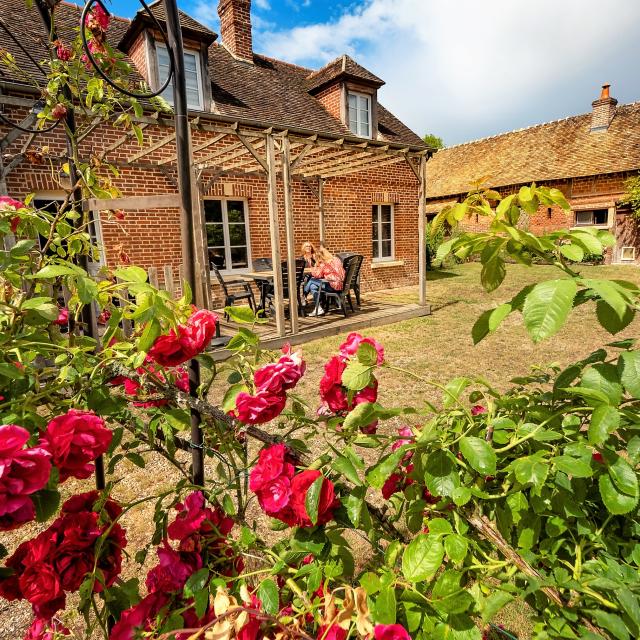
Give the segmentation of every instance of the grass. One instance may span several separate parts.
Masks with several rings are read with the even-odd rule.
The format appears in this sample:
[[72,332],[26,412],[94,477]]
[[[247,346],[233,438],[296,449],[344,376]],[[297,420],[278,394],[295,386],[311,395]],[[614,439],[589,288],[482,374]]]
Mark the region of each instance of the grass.
[[[554,268],[542,266],[527,268],[520,265],[509,265],[504,285],[489,295],[480,286],[480,267],[476,264],[466,264],[438,272],[429,272],[428,297],[434,313],[430,316],[372,329],[366,332],[384,345],[388,362],[440,383],[462,374],[482,376],[498,388],[507,388],[512,377],[528,373],[532,365],[545,365],[553,361],[563,365],[579,359],[612,339],[597,323],[593,304],[587,304],[574,311],[564,329],[551,339],[538,345],[532,345],[517,313],[507,319],[495,334],[473,347],[470,328],[482,311],[508,300],[524,286],[558,276]],[[125,501],[170,488],[180,476],[161,457],[147,455],[147,468],[141,469],[127,462],[120,465],[118,474],[122,479],[115,489],[115,497]],[[402,403],[418,405],[426,400],[438,403],[441,393],[436,389],[414,381],[399,372],[387,370],[380,374],[379,400],[390,407]],[[303,345],[303,350],[308,366],[307,373],[296,390],[314,409],[318,402],[317,390],[324,363],[335,353],[344,336],[335,336]],[[123,520],[132,554],[150,542],[152,507],[145,505],[128,513]],[[0,640],[22,636],[29,621],[29,608],[24,602],[10,603],[0,600]],[[520,603],[507,607],[499,621],[523,640],[530,638],[530,624],[525,607]],[[640,284],[640,269],[624,266],[583,267],[583,275],[602,278],[626,279]],[[31,525],[3,535],[2,541],[12,551],[20,542],[33,536],[43,529],[43,525]],[[388,295],[395,300],[406,302],[416,299],[415,288],[395,289]],[[63,488],[67,494],[92,489],[91,481],[66,483]],[[640,322],[636,320],[619,337],[638,335]],[[130,577],[140,570],[130,561],[125,568],[125,577]],[[73,611],[69,626],[78,628],[82,625]],[[151,553],[147,565],[156,563]]]

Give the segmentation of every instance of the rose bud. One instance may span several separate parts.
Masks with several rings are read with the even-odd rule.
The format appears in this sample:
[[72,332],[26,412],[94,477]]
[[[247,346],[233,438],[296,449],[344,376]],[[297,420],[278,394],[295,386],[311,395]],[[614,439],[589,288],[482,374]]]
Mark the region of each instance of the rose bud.
[[66,117],[67,113],[67,109],[65,105],[59,103],[52,109],[51,114],[54,119],[60,120]]

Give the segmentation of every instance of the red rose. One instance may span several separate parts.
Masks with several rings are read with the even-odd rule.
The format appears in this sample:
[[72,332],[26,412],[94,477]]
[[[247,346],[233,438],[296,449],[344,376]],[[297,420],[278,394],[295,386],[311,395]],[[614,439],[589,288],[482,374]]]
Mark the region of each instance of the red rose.
[[254,467],[250,473],[249,486],[252,491],[257,492],[264,488],[267,484],[282,476],[292,479],[295,472],[293,465],[287,460],[288,456],[285,444],[275,444],[260,451],[258,463]]
[[188,495],[184,502],[176,505],[177,515],[173,523],[168,526],[167,531],[170,539],[182,541],[196,534],[204,534],[213,533],[225,536],[229,534],[233,526],[233,520],[224,515],[218,508],[214,509],[205,506],[204,495],[199,490]]
[[249,620],[239,631],[236,636],[237,640],[257,640],[261,625],[261,621],[253,615],[249,614]]
[[58,603],[61,597],[64,599],[64,593],[58,576],[53,566],[44,562],[40,562],[27,566],[23,573],[19,576],[18,580],[23,597],[28,600],[31,604],[40,607],[45,606],[52,602]]
[[56,120],[60,120],[66,117],[67,113],[67,109],[65,105],[58,103],[53,108],[51,112],[51,116]]
[[[291,483],[291,507],[295,515],[297,525],[303,527],[311,527],[313,525],[307,513],[305,503],[308,490],[315,480],[323,476],[318,470],[305,470],[295,476]],[[329,480],[324,478],[322,485],[318,507],[318,511],[317,524],[324,524],[332,519],[333,515],[333,509],[339,504],[335,497],[334,484]]]
[[149,352],[149,356],[162,366],[177,366],[193,358],[204,350],[215,334],[217,315],[207,310],[199,310],[190,316],[186,325],[178,325],[177,330],[171,329],[169,334],[157,337]]
[[364,337],[358,333],[352,332],[347,337],[345,341],[340,345],[339,350],[340,354],[345,357],[349,357],[356,354],[361,343],[366,343],[371,345],[376,349],[377,355],[377,364],[380,365],[384,362],[384,349],[382,345],[372,338]]
[[110,640],[134,640],[138,635],[135,631],[142,630],[146,631],[151,630],[158,614],[170,599],[169,595],[159,592],[155,592],[148,595],[136,605],[126,610],[121,614],[120,618],[113,628],[109,637]]
[[95,466],[91,463],[100,455],[106,453],[112,438],[112,432],[106,427],[103,419],[90,412],[71,409],[66,414],[57,417],[50,421],[41,439],[41,445],[52,454],[53,464],[59,469],[61,482],[70,477],[81,479],[88,478],[93,472]]
[[11,233],[15,234],[17,231],[21,218],[18,216],[16,216],[11,218],[10,223],[10,227]]
[[115,219],[120,221],[124,220],[126,216],[124,211],[122,210],[116,210],[114,213],[114,215]]
[[281,519],[287,523],[292,517],[283,514],[289,505],[292,497],[291,484],[291,480],[284,475],[270,482],[259,491],[258,495],[259,503],[267,515]]
[[374,636],[375,640],[412,640],[405,628],[398,624],[386,625],[381,625],[379,624],[374,627]]
[[592,454],[592,460],[600,464],[604,464],[604,458],[601,452],[595,451]]
[[61,307],[59,311],[58,317],[53,322],[53,324],[63,326],[68,324],[69,318],[69,310],[65,307]]
[[276,363],[271,363],[264,366],[257,370],[254,375],[254,382],[258,391],[267,391],[274,394],[279,394],[294,387],[303,375],[306,367],[304,362],[301,357],[300,352],[296,352],[290,356],[286,355],[282,356]]
[[72,52],[71,48],[67,46],[60,40],[56,40],[54,44],[56,45],[56,54],[57,58],[61,61],[66,62],[70,60],[72,56]]
[[111,317],[111,313],[108,309],[104,309],[99,315],[97,319],[98,324],[102,325],[106,325]]
[[105,31],[108,29],[110,18],[108,14],[101,5],[95,4],[85,17],[85,26],[92,32],[96,30]]
[[317,640],[345,640],[347,636],[347,631],[341,627],[336,624],[334,624],[329,627],[327,625],[323,625],[319,627],[317,635]]
[[238,420],[245,424],[262,424],[270,421],[276,418],[283,410],[286,404],[287,399],[285,393],[277,394],[272,394],[267,391],[260,391],[253,396],[245,392],[240,392],[236,398],[236,413]]
[[31,499],[27,496],[15,496],[4,494],[0,494],[0,531],[8,531],[19,527],[26,523],[34,520],[36,515],[35,511],[35,507]]
[[59,621],[50,619],[36,618],[27,631],[24,640],[55,640],[53,639],[65,635],[71,635],[70,630],[63,625]]
[[392,495],[402,490],[403,488],[402,476],[396,473],[392,473],[387,479],[383,485],[382,490],[382,494],[384,498],[388,500]]
[[164,593],[182,590],[188,578],[202,567],[202,559],[199,554],[189,553],[180,553],[172,549],[165,540],[164,546],[157,549],[159,563],[147,574],[146,585],[149,593],[160,591]]
[[329,408],[332,412],[337,413],[347,410],[348,406],[347,399],[347,395],[342,386],[342,374],[346,366],[345,361],[338,356],[334,356],[329,360],[325,366],[325,373],[320,382],[320,398]]
[[484,406],[480,405],[474,405],[471,409],[471,416],[475,416],[483,414],[487,412],[487,410]]

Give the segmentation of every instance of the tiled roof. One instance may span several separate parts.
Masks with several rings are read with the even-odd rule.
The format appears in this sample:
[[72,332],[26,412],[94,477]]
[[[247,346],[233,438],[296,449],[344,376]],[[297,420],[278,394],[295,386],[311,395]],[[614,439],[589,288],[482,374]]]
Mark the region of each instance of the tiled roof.
[[[313,74],[313,70],[254,54],[254,65],[236,59],[221,45],[214,42],[209,48],[209,75],[212,85],[213,113],[236,118],[256,121],[266,126],[297,128],[335,136],[353,135],[341,121],[330,114],[309,92],[308,78]],[[42,59],[47,40],[36,8],[26,9],[23,0],[0,0],[0,15],[8,24],[12,33],[16,34],[36,61]],[[389,142],[415,147],[425,148],[424,142],[414,133],[378,103],[379,138]],[[60,37],[68,41],[73,38],[80,21],[81,8],[62,1],[56,9],[56,20]],[[0,46],[13,53],[19,66],[31,72],[37,72],[37,67],[0,26]],[[108,32],[109,43],[115,47],[126,37],[131,37],[132,21],[113,17]],[[352,61],[344,66],[354,73],[367,74],[370,83],[382,81]],[[9,74],[4,66],[0,64],[0,78],[19,82],[24,80],[19,76]],[[160,21],[164,16],[158,3],[151,7]],[[191,18],[190,28],[206,29]],[[216,35],[207,28],[208,38]],[[186,16],[181,11],[181,21]]]
[[619,106],[607,131],[591,133],[591,113],[571,117],[439,150],[427,164],[427,196],[432,198],[468,193],[474,181],[484,177],[487,186],[496,187],[567,178],[640,169],[640,102]]
[[311,72],[307,80],[307,89],[312,92],[317,90],[335,80],[342,78],[356,80],[372,85],[378,88],[386,83],[353,60],[352,58],[345,54],[337,58],[320,69],[316,71]]
[[[183,31],[183,35],[202,39],[209,43],[213,42],[217,37],[216,33],[181,10],[179,10],[180,23]],[[119,45],[124,51],[144,26],[149,25],[153,26],[153,22],[144,9],[140,8],[132,21],[130,28],[120,41]],[[166,22],[166,13],[164,3],[160,0],[155,0],[155,2],[148,4],[150,11],[159,23],[164,26]]]

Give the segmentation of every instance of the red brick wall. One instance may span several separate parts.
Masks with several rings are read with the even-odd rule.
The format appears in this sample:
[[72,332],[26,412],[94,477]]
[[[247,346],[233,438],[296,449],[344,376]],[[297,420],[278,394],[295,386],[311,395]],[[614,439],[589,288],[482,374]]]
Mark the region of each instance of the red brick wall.
[[136,69],[140,74],[149,84],[153,84],[150,79],[147,61],[145,32],[143,30],[137,37],[132,44],[128,52],[127,52],[130,59]]
[[[418,193],[417,180],[409,167],[403,162],[347,176],[327,179],[324,186],[325,224],[328,248],[333,251],[355,251],[364,255],[362,287],[366,290],[417,283],[417,225]],[[126,211],[124,220],[118,221],[106,211],[100,216],[107,264],[116,265],[122,252],[132,261],[145,268],[156,266],[162,284],[164,265],[172,265],[175,275],[181,262],[179,213],[176,208],[143,211]],[[203,195],[247,198],[252,258],[271,256],[266,176],[258,173],[216,177],[216,167],[203,171],[202,183],[209,186]],[[108,159],[119,167],[120,175],[112,180],[124,196],[176,193],[175,170],[172,163],[165,164],[167,174],[149,164],[175,154],[175,143],[171,142],[135,162],[146,164],[146,168],[134,168],[127,163],[141,150],[133,136],[123,143]],[[395,202],[395,258],[403,264],[375,269],[371,268],[372,248],[371,205],[385,195]],[[294,227],[296,251],[305,240],[319,242],[319,207],[317,197],[307,183],[296,177],[293,182]],[[25,197],[29,192],[60,191],[62,187],[58,173],[47,164],[35,165],[24,161],[8,177],[8,191],[15,197]],[[88,158],[115,143],[122,137],[124,131],[102,124],[81,145],[81,156]],[[144,148],[168,136],[169,129],[153,125],[144,130]],[[61,132],[38,139],[39,144],[48,145],[50,153],[62,153],[65,145]],[[277,176],[282,256],[286,256],[283,198],[281,176]],[[235,141],[229,137],[193,155],[199,161],[219,148],[230,145]],[[194,147],[215,135],[196,131],[193,137]],[[5,151],[10,157],[19,152],[25,138],[20,138]],[[10,117],[19,122],[22,114],[13,112]],[[7,130],[0,126],[0,137]]]
[[250,13],[250,0],[221,0],[218,7],[218,12],[220,20],[220,32],[223,44],[234,55],[240,58],[252,60],[252,33]]
[[325,88],[317,94],[315,96],[320,103],[331,115],[339,120],[342,120],[342,108],[341,110],[342,91],[340,83],[335,83]]

